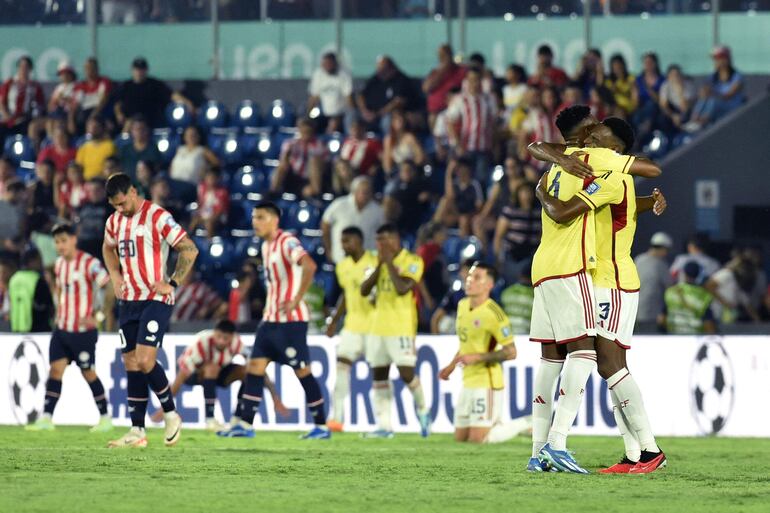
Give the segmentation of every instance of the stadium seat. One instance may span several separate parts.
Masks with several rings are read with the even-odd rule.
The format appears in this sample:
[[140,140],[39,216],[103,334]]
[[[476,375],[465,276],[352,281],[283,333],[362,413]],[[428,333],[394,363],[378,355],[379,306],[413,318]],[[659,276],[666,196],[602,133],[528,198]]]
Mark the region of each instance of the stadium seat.
[[656,160],[662,158],[669,150],[669,138],[665,133],[659,130],[655,130],[643,148],[643,153],[647,154],[651,159]]
[[200,110],[200,114],[198,117],[198,125],[205,130],[210,130],[214,128],[221,128],[226,126],[228,121],[228,113],[223,103],[213,100],[211,100],[205,103]]
[[234,198],[230,203],[230,208],[228,218],[228,223],[231,229],[247,230],[252,228],[251,217],[253,208],[256,202],[254,200],[244,199],[238,199]]
[[155,130],[153,137],[158,150],[161,155],[163,165],[168,166],[175,155],[180,143],[180,138],[178,134],[172,133],[170,129],[161,129],[159,130]]
[[261,251],[261,240],[253,236],[248,237],[238,237],[234,239],[233,248],[236,258],[240,259],[241,262],[248,258],[255,258],[259,256]]
[[114,143],[117,149],[119,150],[131,144],[132,140],[130,134],[127,132],[122,132],[114,139]]
[[272,102],[270,109],[266,116],[266,121],[267,125],[277,129],[283,127],[294,127],[296,118],[292,104],[285,100],[277,99]]
[[335,295],[336,283],[336,277],[334,271],[334,266],[327,264],[321,265],[314,278],[314,280],[324,291],[324,297],[328,299],[333,297]]
[[233,124],[243,129],[248,128],[255,128],[261,126],[261,118],[259,106],[251,100],[242,100],[237,106],[234,112],[233,119]]
[[234,256],[234,250],[232,241],[228,238],[218,237],[214,237],[209,241],[206,249],[207,255],[204,259],[205,268],[201,268],[205,272],[212,272],[219,273],[233,270],[235,261]]
[[172,102],[166,107],[165,114],[167,125],[174,129],[183,129],[189,126],[193,123],[193,114],[185,104]]
[[246,127],[238,137],[238,143],[242,150],[242,154],[246,158],[264,157],[269,151],[272,143],[269,130],[250,127]]
[[258,199],[255,195],[260,195],[267,191],[269,185],[266,175],[261,169],[250,166],[243,166],[236,171],[231,182],[230,191],[234,198],[244,199],[247,198],[253,200]]
[[442,248],[443,253],[445,256],[448,264],[457,264],[466,259],[478,259],[482,258],[482,247],[480,241],[474,236],[463,238],[455,234],[450,234],[445,241]]
[[285,141],[295,137],[296,133],[296,130],[288,129],[282,129],[272,135],[269,147],[266,152],[262,152],[263,156],[270,159],[277,159],[280,157],[280,153],[282,146]]
[[306,229],[317,229],[320,227],[321,213],[320,208],[312,204],[305,201],[301,201],[297,203],[294,203],[290,206],[286,215],[286,229],[300,232]]
[[341,149],[344,138],[343,134],[339,132],[334,132],[333,134],[325,135],[322,140],[326,143],[328,151],[330,156],[333,157],[338,155]]
[[11,158],[17,166],[23,161],[34,162],[36,158],[34,148],[29,138],[23,135],[13,135],[7,137],[4,144],[4,154]]
[[229,165],[240,165],[243,160],[243,154],[238,139],[238,135],[236,130],[228,128],[213,128],[208,137],[208,146],[219,158]]

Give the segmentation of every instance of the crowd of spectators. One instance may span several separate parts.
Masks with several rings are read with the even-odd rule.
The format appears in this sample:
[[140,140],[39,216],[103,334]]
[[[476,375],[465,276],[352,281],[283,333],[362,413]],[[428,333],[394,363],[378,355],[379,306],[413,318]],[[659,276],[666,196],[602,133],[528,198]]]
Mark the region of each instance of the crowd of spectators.
[[[104,222],[111,210],[105,198],[104,181],[113,172],[129,173],[143,197],[165,206],[214,257],[228,251],[227,262],[200,263],[201,273],[183,287],[184,320],[224,314],[239,322],[258,318],[263,294],[258,274],[258,245],[241,245],[237,239],[250,238],[243,208],[248,195],[233,191],[235,177],[256,181],[244,165],[258,167],[266,187],[258,192],[301,207],[303,240],[320,263],[330,267],[342,257],[338,234],[351,223],[360,226],[371,249],[374,229],[384,221],[398,224],[406,244],[426,260],[426,278],[420,286],[421,328],[429,331],[443,325],[435,312],[451,315],[452,296],[458,294],[463,258],[472,257],[496,262],[505,280],[496,291],[513,318],[528,298],[530,260],[540,240],[540,208],[533,190],[546,165],[531,158],[525,148],[532,141],[561,141],[554,118],[563,107],[586,102],[599,119],[610,116],[624,117],[635,126],[642,146],[654,132],[675,135],[698,130],[744,103],[742,76],[732,66],[729,49],[721,46],[713,51],[714,74],[698,87],[677,65],[670,65],[664,77],[656,54],[644,54],[639,75],[634,77],[620,54],[605,60],[597,49],[588,50],[573,74],[556,66],[550,46],[539,47],[537,66],[532,71],[513,63],[502,77],[495,77],[478,52],[461,63],[447,44],[437,50],[437,63],[420,84],[405,74],[390,56],[378,57],[373,75],[356,90],[350,75],[332,53],[325,54],[308,84],[308,99],[293,128],[284,125],[277,159],[231,159],[211,143],[213,134],[192,123],[180,128],[180,143],[167,155],[154,135],[168,132],[167,106],[174,103],[195,116],[197,105],[149,74],[149,63],[139,56],[131,64],[131,78],[120,85],[101,75],[95,58],[84,62],[82,80],[69,61],[59,65],[60,82],[47,100],[33,76],[34,64],[28,56],[18,59],[16,74],[0,86],[0,141],[25,141],[34,159],[33,170],[9,154],[0,159],[0,206],[3,279],[16,267],[24,250],[35,245],[46,268],[53,263],[54,254],[48,231],[57,218],[75,222],[82,248],[99,256]],[[758,320],[766,310],[761,255],[754,249],[739,250],[725,267],[701,257],[693,245],[686,256],[700,265],[697,279],[715,298],[714,312],[721,323]],[[660,269],[671,242],[659,243],[639,258],[659,304],[669,283]],[[315,292],[327,306],[334,303],[333,271],[322,269]],[[650,321],[662,311],[658,303],[641,310]],[[679,258],[670,270],[674,276],[684,267]],[[4,298],[7,280],[0,284],[0,298]]]

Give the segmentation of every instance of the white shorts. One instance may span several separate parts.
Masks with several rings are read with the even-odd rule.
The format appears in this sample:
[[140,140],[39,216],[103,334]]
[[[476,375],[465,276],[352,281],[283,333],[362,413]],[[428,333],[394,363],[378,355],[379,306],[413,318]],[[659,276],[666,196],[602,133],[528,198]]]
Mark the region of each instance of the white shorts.
[[366,342],[368,335],[360,333],[355,333],[349,332],[343,329],[340,334],[340,341],[337,347],[337,357],[346,359],[354,362],[365,355],[366,347]]
[[594,296],[592,280],[589,274],[581,272],[576,275],[563,278],[556,278],[544,281],[534,288],[534,298],[531,321],[530,336],[531,341],[543,343],[567,343],[589,336],[596,336],[595,323]]
[[371,368],[386,367],[392,364],[405,367],[415,367],[417,358],[414,336],[388,336],[368,335],[366,339],[366,359]]
[[616,289],[598,288],[595,289],[596,308],[596,331],[597,335],[615,342],[624,349],[629,349],[637,314],[639,292],[626,292]]
[[454,428],[490,428],[499,421],[504,399],[504,391],[485,388],[462,388],[458,402],[455,410],[454,419]]

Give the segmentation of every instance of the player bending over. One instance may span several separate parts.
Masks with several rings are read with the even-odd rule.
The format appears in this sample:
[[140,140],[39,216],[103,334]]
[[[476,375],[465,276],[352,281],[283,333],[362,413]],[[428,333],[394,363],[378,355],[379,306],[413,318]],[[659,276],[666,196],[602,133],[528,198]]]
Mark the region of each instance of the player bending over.
[[50,369],[46,387],[44,413],[35,423],[26,427],[30,430],[53,430],[52,417],[62,391],[62,379],[65,369],[75,360],[91,390],[100,415],[99,423],[92,428],[91,432],[106,432],[113,428],[107,409],[107,402],[104,388],[95,370],[95,348],[98,337],[97,324],[104,319],[103,311],[112,304],[112,295],[104,290],[109,281],[109,276],[97,258],[77,249],[77,239],[74,227],[66,222],[54,226],[51,232],[58,255],[54,268],[55,274],[54,290],[57,303],[56,327],[52,333],[49,352]]
[[[562,201],[548,194],[542,183],[538,185],[538,194],[545,212],[554,220],[569,222],[596,207],[593,202],[591,188],[601,187],[606,195],[614,196],[609,205],[597,209],[595,215],[597,247],[597,264],[592,273],[595,288],[597,331],[595,343],[598,360],[598,372],[607,381],[614,407],[613,412],[625,445],[625,454],[619,463],[599,471],[603,473],[648,473],[666,465],[666,457],[656,443],[639,388],[627,368],[626,352],[629,348],[636,318],[640,281],[631,253],[636,226],[637,214],[651,210],[658,216],[666,209],[665,199],[657,188],[650,197],[636,197],[633,176],[620,175],[621,181],[616,184],[599,177],[581,193],[568,201]],[[634,144],[634,131],[623,119],[608,118],[592,128],[586,141],[588,147],[608,148],[622,155]]]
[[[217,398],[217,387],[229,388],[232,383],[237,381],[242,383],[246,373],[246,366],[233,363],[234,356],[242,354],[244,345],[236,331],[235,324],[228,320],[220,320],[212,330],[204,330],[196,334],[194,342],[189,345],[177,361],[177,372],[175,380],[171,385],[172,394],[176,396],[183,385],[193,386],[201,385],[204,393],[206,426],[207,430],[217,432],[225,427],[215,419],[215,406]],[[278,414],[285,416],[288,412],[276,392],[272,382],[266,376],[266,386],[270,391]],[[231,419],[231,426],[240,421],[240,401],[243,385],[239,386],[237,405]],[[159,410],[152,416],[152,420],[157,422],[162,419],[163,412]]]
[[439,377],[444,380],[448,379],[458,364],[463,365],[463,386],[455,412],[455,440],[460,442],[487,443],[503,442],[512,438],[529,427],[526,418],[505,424],[501,422],[501,414],[504,404],[504,387],[502,362],[516,358],[516,349],[510,322],[500,306],[489,297],[497,278],[495,267],[482,263],[475,263],[470,270],[464,285],[466,296],[458,302],[456,329],[461,346],[451,363],[440,371]]
[[218,434],[225,437],[254,437],[253,420],[262,400],[267,366],[272,361],[289,366],[293,369],[305,392],[308,407],[316,426],[301,438],[306,439],[327,439],[332,436],[326,425],[324,401],[320,387],[311,372],[307,333],[309,313],[303,297],[313,281],[316,265],[311,257],[303,248],[296,237],[278,228],[282,210],[272,202],[267,201],[256,204],[252,214],[252,222],[255,234],[263,240],[262,247],[263,263],[267,280],[267,302],[262,321],[258,327],[255,341],[247,367],[247,372],[241,396],[241,421]]
[[365,250],[363,246],[363,233],[358,227],[352,226],[344,229],[341,235],[341,244],[346,257],[336,265],[336,276],[342,290],[336,309],[327,326],[326,334],[329,338],[335,336],[340,317],[345,316],[343,328],[340,334],[340,340],[337,350],[337,359],[336,380],[333,395],[333,412],[328,424],[331,431],[343,431],[345,403],[350,391],[350,374],[353,363],[365,355],[367,334],[370,329],[373,306],[368,297],[362,296],[360,292],[361,283],[374,271],[378,264],[377,256],[373,252]]

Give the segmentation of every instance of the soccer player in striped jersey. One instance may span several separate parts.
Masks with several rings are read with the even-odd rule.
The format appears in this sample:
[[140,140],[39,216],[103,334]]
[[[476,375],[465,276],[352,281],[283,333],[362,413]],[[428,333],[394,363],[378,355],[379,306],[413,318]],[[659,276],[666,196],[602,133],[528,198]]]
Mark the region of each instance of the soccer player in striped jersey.
[[[246,373],[246,366],[233,363],[234,356],[243,354],[244,346],[233,322],[221,319],[213,329],[203,330],[196,334],[194,340],[177,360],[177,372],[175,380],[171,385],[172,394],[176,396],[183,385],[192,386],[201,385],[204,393],[206,426],[209,431],[220,431],[225,427],[215,419],[215,406],[217,398],[217,387],[229,388],[232,383],[237,381],[242,382]],[[272,382],[266,376],[266,386],[270,390],[276,410],[283,417],[289,413],[277,394]],[[230,424],[240,421],[240,403],[242,384],[239,388],[237,405]],[[160,409],[152,417],[152,421],[161,421],[164,413]]]
[[[128,404],[132,427],[126,435],[109,443],[109,447],[146,447],[145,419],[148,399],[148,384],[158,398],[164,413],[165,428],[164,443],[168,446],[175,445],[179,440],[182,420],[175,408],[174,400],[165,371],[157,361],[157,353],[169,324],[174,301],[174,290],[191,270],[198,253],[197,249],[184,230],[165,209],[141,198],[128,175],[119,172],[109,177],[106,186],[108,199],[115,211],[106,221],[103,255],[117,297],[121,300],[119,306],[119,333],[127,376]],[[178,253],[175,271],[167,278],[166,265],[170,248]]]
[[74,227],[67,223],[54,225],[52,232],[58,257],[54,267],[55,272],[54,291],[57,302],[56,326],[51,337],[49,353],[50,369],[46,387],[44,413],[35,423],[26,427],[31,430],[53,430],[52,417],[62,391],[62,380],[64,372],[69,364],[75,360],[91,390],[100,415],[99,423],[92,428],[91,432],[106,432],[113,428],[107,409],[107,401],[104,388],[95,370],[95,350],[98,337],[97,325],[104,319],[103,310],[111,307],[111,293],[104,290],[109,282],[109,276],[97,258],[77,249],[77,239]]
[[312,283],[316,269],[315,263],[296,237],[278,228],[282,210],[272,202],[264,201],[255,206],[252,215],[252,224],[256,235],[262,239],[262,254],[267,284],[267,299],[262,321],[257,330],[255,341],[248,363],[241,402],[241,422],[217,434],[226,437],[254,437],[253,419],[261,404],[267,366],[271,361],[292,367],[305,393],[307,402],[315,427],[301,438],[306,439],[327,439],[332,436],[326,425],[326,416],[321,388],[312,374],[307,335],[309,312],[303,297]]
[[[625,444],[626,453],[619,463],[600,471],[604,473],[648,473],[666,465],[666,457],[657,445],[642,399],[640,390],[627,368],[626,352],[629,347],[636,318],[640,281],[631,253],[638,213],[652,211],[659,216],[666,208],[665,198],[656,188],[650,197],[637,197],[633,177],[619,174],[620,181],[609,180],[602,175],[568,201],[562,201],[541,192],[544,210],[549,216],[562,222],[568,222],[594,209],[597,247],[597,264],[592,273],[595,286],[597,331],[595,343],[598,359],[598,372],[607,381],[614,407],[613,412]],[[592,128],[585,143],[589,147],[609,148],[621,156],[634,145],[634,131],[623,119],[608,118]],[[599,198],[609,198],[607,206],[600,206]]]

